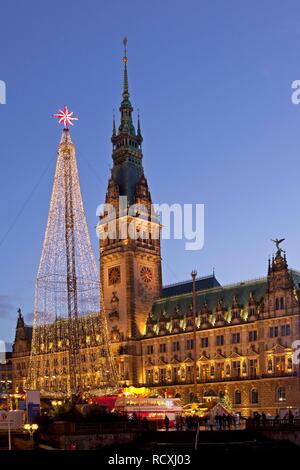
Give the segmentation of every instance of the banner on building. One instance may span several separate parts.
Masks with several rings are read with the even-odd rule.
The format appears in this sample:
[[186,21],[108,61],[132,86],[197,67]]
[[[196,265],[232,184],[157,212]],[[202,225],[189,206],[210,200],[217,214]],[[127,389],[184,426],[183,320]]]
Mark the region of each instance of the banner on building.
[[40,392],[37,390],[27,390],[26,393],[26,400],[27,416],[27,420],[29,424],[31,424],[35,422],[37,417],[40,415]]

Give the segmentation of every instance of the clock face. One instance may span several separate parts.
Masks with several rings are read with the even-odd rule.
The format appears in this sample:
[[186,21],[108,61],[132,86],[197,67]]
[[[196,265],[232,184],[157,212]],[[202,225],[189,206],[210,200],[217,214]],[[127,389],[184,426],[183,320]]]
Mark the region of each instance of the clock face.
[[142,280],[147,284],[151,282],[153,277],[152,271],[149,267],[143,266],[140,271],[140,275]]
[[119,283],[121,278],[120,267],[118,266],[116,266],[109,269],[108,274],[109,284],[112,285]]

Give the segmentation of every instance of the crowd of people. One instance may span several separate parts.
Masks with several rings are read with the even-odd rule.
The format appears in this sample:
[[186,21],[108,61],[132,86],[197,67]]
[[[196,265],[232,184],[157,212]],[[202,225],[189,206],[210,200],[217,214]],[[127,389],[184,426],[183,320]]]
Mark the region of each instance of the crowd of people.
[[276,426],[283,424],[287,424],[292,425],[295,423],[295,417],[291,409],[289,409],[282,418],[278,413],[274,418],[268,418],[266,414],[263,411],[261,414],[258,412],[254,412],[253,417],[249,419],[249,422],[255,426],[256,427]]
[[[171,421],[167,415],[162,419],[150,423],[150,421],[145,417],[141,420],[136,416],[132,419],[141,422],[143,430],[155,430],[155,429],[168,431],[171,429],[179,431],[188,431],[197,430],[197,428],[204,430],[224,430],[239,429],[245,425],[245,423],[241,424],[242,417],[237,413],[229,414],[211,413],[203,417],[199,417],[195,415],[190,415],[186,416],[178,415],[175,421]],[[295,424],[295,417],[292,411],[289,409],[284,416],[280,417],[278,414],[274,417],[269,417],[264,413],[254,412],[253,416],[243,421],[247,421],[246,427],[260,427],[273,426],[285,424],[291,425]]]
[[[207,430],[223,430],[228,429],[239,428],[240,424],[240,415],[211,414],[204,417],[199,417],[195,415],[185,416],[177,415],[175,422],[170,421],[169,417],[166,414],[164,418],[165,419],[157,420],[155,427],[157,429],[169,431],[170,428],[175,429],[178,431],[188,431],[197,430],[198,427]],[[142,428],[145,430],[153,429],[153,426],[150,426],[149,420],[145,417],[141,420]]]

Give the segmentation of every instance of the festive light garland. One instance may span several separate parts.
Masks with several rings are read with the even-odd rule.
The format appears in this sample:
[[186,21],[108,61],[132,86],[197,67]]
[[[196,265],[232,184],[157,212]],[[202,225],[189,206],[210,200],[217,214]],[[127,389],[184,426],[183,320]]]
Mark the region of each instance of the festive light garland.
[[[107,322],[98,272],[92,251],[89,235],[84,212],[77,167],[75,147],[71,140],[69,130],[64,128],[60,142],[53,187],[44,241],[36,281],[33,332],[28,382],[28,386],[33,389],[39,389],[44,394],[72,395],[93,388],[118,387],[118,371],[110,348]],[[70,284],[72,289],[73,313],[70,314]],[[67,267],[71,257],[72,271]],[[59,118],[64,122],[62,114]],[[86,363],[87,353],[89,357]]]

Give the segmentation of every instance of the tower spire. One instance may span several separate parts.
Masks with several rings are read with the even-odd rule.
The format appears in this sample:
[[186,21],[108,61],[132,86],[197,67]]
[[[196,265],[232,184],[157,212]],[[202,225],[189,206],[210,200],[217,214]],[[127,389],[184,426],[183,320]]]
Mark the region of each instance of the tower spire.
[[129,97],[127,63],[128,59],[127,54],[127,38],[125,37],[123,41],[124,49],[123,56],[124,78],[122,94],[122,100],[119,108],[120,112],[120,122],[115,130],[115,121],[113,117],[113,125],[111,141],[113,145],[112,149],[113,169],[112,167],[111,177],[120,196],[127,196],[129,204],[134,204],[136,192],[136,187],[140,179],[144,172],[142,164],[142,158],[143,158],[141,145],[143,140],[140,127],[140,120],[138,117],[137,132],[133,123],[133,109]]
[[127,64],[128,60],[127,55],[127,43],[128,41],[126,35],[123,40],[124,50],[123,62],[124,64],[124,72],[123,91],[123,99],[128,99],[129,97],[128,79]]
[[135,129],[133,125],[132,118],[133,107],[132,106],[129,98],[130,94],[129,95],[128,77],[127,64],[128,60],[127,53],[127,37],[124,37],[123,41],[124,49],[123,61],[124,65],[124,72],[123,85],[122,100],[120,108],[121,116],[121,120],[119,128],[119,133],[125,133],[128,135],[135,136]]

